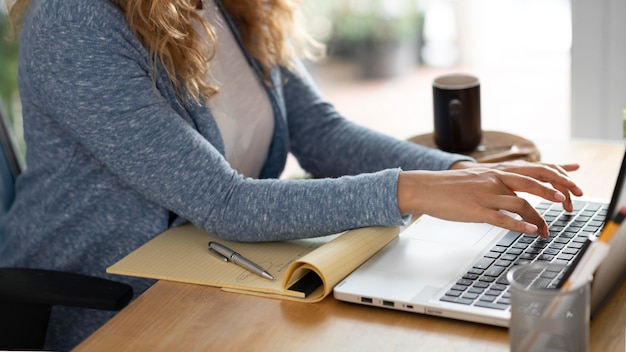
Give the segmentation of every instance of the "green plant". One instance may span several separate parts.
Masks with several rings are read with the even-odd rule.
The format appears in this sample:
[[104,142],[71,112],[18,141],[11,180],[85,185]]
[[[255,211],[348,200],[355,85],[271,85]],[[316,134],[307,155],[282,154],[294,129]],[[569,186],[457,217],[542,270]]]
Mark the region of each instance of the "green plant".
[[16,40],[11,40],[10,35],[10,31],[11,29],[5,14],[0,13],[0,95],[3,101],[3,105],[11,112],[14,98],[18,91],[17,84],[17,67],[18,45]]
[[335,26],[334,37],[352,40],[372,39],[385,40],[394,40],[413,39],[419,34],[422,20],[422,15],[415,0],[344,0],[337,3],[333,16]]
[[10,126],[13,130],[16,137],[16,143],[22,157],[24,156],[25,146],[22,135],[22,121],[20,111],[18,83],[17,82],[18,58],[18,41],[12,38],[12,30],[5,12],[0,11],[0,99],[9,119]]

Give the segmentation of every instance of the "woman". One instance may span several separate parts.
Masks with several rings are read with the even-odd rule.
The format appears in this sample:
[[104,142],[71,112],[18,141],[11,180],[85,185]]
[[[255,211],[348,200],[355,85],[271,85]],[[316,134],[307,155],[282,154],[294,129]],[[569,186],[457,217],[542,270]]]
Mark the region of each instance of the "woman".
[[[579,165],[547,165],[522,162],[478,165],[468,157],[441,152],[394,139],[346,121],[321,95],[297,59],[307,41],[297,25],[295,5],[289,0],[212,1],[180,0],[17,0],[13,5],[11,14],[15,20],[25,13],[20,40],[19,81],[27,146],[27,168],[17,181],[17,196],[3,227],[8,242],[0,251],[0,264],[42,267],[105,276],[105,268],[166,229],[188,221],[224,239],[240,241],[269,241],[311,237],[372,225],[394,226],[406,224],[411,214],[422,213],[457,221],[485,222],[526,233],[548,234],[544,220],[527,202],[515,195],[516,191],[529,192],[571,208],[570,194],[581,195],[580,189],[565,175]],[[53,313],[50,342],[52,348],[73,346],[109,316],[94,319],[94,313],[60,308]],[[315,179],[278,180],[289,151]],[[127,278],[140,294],[151,282]],[[500,209],[520,214],[521,221],[504,214]]]

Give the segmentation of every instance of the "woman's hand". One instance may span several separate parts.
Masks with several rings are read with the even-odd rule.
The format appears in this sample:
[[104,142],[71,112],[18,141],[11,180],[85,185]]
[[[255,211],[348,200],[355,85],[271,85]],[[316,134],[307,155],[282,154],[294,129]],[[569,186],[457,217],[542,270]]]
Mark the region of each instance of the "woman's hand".
[[542,182],[550,183],[556,189],[565,195],[566,199],[563,204],[565,211],[573,211],[573,205],[571,199],[571,194],[578,196],[583,196],[582,190],[569,178],[567,173],[571,171],[575,171],[579,169],[579,164],[559,164],[536,163],[519,160],[499,163],[487,163],[459,162],[454,164],[451,168],[451,170],[465,169],[479,167],[485,167],[528,176]]
[[[536,233],[544,237],[548,236],[547,224],[540,214],[524,199],[517,196],[514,192],[527,192],[554,202],[562,202],[566,210],[572,211],[571,194],[578,196],[582,195],[580,188],[567,177],[567,171],[574,171],[580,167],[576,164],[556,165],[516,161],[503,163],[481,164],[470,162],[458,162],[448,171],[411,171],[401,172],[398,183],[398,204],[403,215],[421,213],[448,220],[471,222],[483,222],[525,233]],[[522,220],[518,220],[500,211],[504,210],[521,216]],[[543,183],[550,183],[551,187]]]

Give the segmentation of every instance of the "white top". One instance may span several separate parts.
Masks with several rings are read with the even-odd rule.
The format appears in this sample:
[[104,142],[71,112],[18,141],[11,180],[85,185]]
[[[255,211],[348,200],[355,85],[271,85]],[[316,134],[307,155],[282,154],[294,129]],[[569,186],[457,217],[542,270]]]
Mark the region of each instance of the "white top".
[[[218,40],[215,57],[210,63],[210,72],[207,78],[211,84],[218,86],[220,90],[217,95],[210,99],[209,106],[217,122],[225,144],[226,158],[233,168],[245,176],[258,178],[266,160],[272,138],[274,127],[274,118],[272,108],[266,91],[262,85],[259,77],[249,64],[234,36],[221,14],[214,1],[205,1],[203,9],[199,10],[202,17],[214,27]],[[204,31],[199,31],[201,36],[205,37]]]

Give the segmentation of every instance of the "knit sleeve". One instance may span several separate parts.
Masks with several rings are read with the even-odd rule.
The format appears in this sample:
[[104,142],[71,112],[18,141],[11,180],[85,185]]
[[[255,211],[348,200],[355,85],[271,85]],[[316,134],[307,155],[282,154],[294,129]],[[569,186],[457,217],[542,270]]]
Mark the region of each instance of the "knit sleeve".
[[[285,70],[286,84],[283,90],[288,115],[292,150],[303,168],[317,176],[334,176],[367,172],[372,172],[389,168],[400,168],[404,170],[446,170],[457,161],[473,159],[464,155],[453,154],[396,139],[352,122],[340,115],[318,90],[310,77],[302,70],[296,73]],[[379,119],[385,119],[384,115]]]
[[[312,180],[259,180],[244,178],[231,168],[220,151],[171,105],[176,96],[166,95],[168,82],[162,74],[157,73],[155,82],[146,60],[146,53],[127,31],[122,21],[114,17],[88,15],[77,10],[73,15],[59,18],[49,11],[38,23],[28,34],[20,69],[22,93],[30,106],[36,106],[60,131],[61,144],[75,148],[77,157],[63,160],[66,179],[82,173],[71,171],[89,168],[100,174],[111,174],[116,179],[108,184],[97,184],[99,177],[69,180],[63,182],[80,184],[80,192],[87,192],[91,189],[107,187],[118,196],[127,192],[136,192],[149,201],[171,211],[218,236],[238,241],[267,241],[318,236],[360,227],[378,225],[390,226],[403,224],[406,219],[400,215],[397,203],[397,181],[399,169],[393,168],[352,176]],[[31,129],[30,140],[42,143],[51,137],[46,129]],[[123,202],[115,206],[117,212],[139,212],[135,209],[127,209]],[[116,214],[102,214],[114,219]]]

